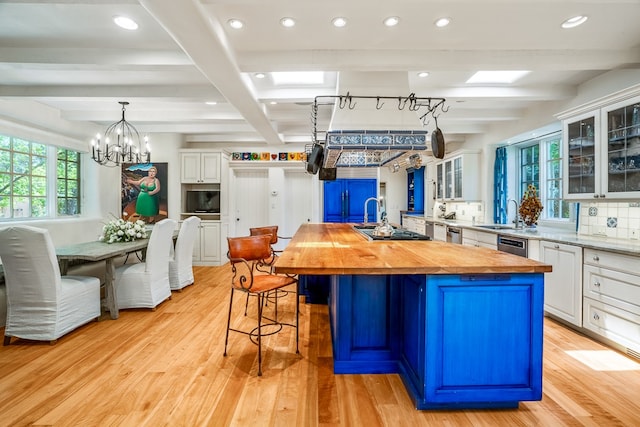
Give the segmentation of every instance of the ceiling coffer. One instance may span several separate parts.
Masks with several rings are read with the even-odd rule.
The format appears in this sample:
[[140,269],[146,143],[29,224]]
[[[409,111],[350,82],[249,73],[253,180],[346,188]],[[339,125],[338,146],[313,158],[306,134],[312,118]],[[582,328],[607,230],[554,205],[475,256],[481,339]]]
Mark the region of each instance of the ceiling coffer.
[[[315,97],[312,107],[312,118],[314,146],[321,145],[323,149],[322,164],[323,168],[350,167],[371,167],[388,166],[394,172],[407,167],[416,167],[417,154],[429,149],[426,126],[432,121],[435,125],[432,137],[432,151],[438,157],[444,153],[442,133],[437,126],[437,117],[447,111],[444,98],[418,97],[413,93],[406,96],[361,96],[348,93],[344,95]],[[318,130],[318,110],[325,107],[333,107],[333,116],[328,130]],[[319,169],[307,167],[310,172]],[[314,160],[321,157],[314,155]]]

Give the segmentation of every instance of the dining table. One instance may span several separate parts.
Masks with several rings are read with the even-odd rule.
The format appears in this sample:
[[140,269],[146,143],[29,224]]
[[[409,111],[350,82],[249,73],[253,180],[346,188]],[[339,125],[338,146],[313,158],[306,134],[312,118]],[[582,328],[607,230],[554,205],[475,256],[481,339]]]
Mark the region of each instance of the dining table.
[[110,314],[111,319],[118,319],[119,315],[119,311],[117,306],[115,274],[115,261],[118,257],[139,251],[143,252],[142,260],[144,257],[144,253],[148,245],[149,239],[145,238],[127,242],[120,242],[108,243],[101,241],[91,241],[72,244],[56,247],[56,255],[59,262],[61,274],[66,275],[71,261],[80,260],[91,262],[105,261],[105,305]]

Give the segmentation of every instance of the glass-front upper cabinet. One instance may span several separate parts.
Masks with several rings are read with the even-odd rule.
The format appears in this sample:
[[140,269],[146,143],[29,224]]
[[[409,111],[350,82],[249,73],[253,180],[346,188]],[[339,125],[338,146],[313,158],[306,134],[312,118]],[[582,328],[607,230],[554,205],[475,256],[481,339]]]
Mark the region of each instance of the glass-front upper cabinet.
[[479,163],[479,153],[466,151],[462,151],[452,153],[452,157],[444,160],[436,165],[436,180],[437,198],[447,201],[475,201],[479,200],[479,178],[480,174]]
[[462,198],[462,191],[463,187],[462,178],[462,157],[458,157],[453,159],[453,166],[454,188],[454,198],[458,199]]
[[444,165],[444,164],[439,162],[436,166],[436,199],[441,200],[443,197],[444,173],[443,171]]
[[557,114],[564,124],[563,143],[563,198],[571,200],[613,200],[636,199],[640,198],[640,88],[635,88],[610,99],[605,99]]
[[603,109],[602,119],[606,121],[606,134],[603,138],[603,165],[604,175],[603,190],[608,197],[623,198],[640,198],[640,98],[636,98],[612,105]]
[[445,192],[444,199],[453,199],[453,189],[454,191],[453,184],[454,184],[453,177],[453,171],[451,161],[446,161],[444,164],[445,170],[444,175],[445,175],[444,179],[445,183],[444,188]]
[[598,178],[598,165],[599,155],[596,140],[598,129],[598,115],[595,111],[578,117],[569,119],[564,121],[565,149],[565,160],[564,199],[573,199],[599,198],[601,194]]

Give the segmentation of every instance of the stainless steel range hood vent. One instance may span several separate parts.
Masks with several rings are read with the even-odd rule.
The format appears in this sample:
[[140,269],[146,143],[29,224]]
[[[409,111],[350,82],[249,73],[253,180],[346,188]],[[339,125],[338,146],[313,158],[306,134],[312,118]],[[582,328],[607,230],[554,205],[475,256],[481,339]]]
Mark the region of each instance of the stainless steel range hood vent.
[[[432,98],[418,97],[408,91],[408,73],[384,72],[353,72],[339,74],[338,91],[348,88],[353,90],[347,91],[342,95],[316,97],[312,109],[313,139],[315,143],[323,145],[323,168],[350,167],[370,167],[389,166],[396,172],[401,165],[415,165],[416,156],[428,149],[427,137],[429,132],[425,127],[432,122],[437,126],[437,116],[444,111],[445,98]],[[317,121],[319,108],[332,108],[332,115],[328,131],[318,130]],[[401,95],[394,96],[403,89],[407,91]]]

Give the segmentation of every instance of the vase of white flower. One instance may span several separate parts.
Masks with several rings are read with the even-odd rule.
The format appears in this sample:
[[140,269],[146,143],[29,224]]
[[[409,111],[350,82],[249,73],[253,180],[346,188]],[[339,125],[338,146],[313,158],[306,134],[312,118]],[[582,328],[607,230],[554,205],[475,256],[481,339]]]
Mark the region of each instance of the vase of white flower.
[[103,226],[102,233],[98,240],[108,243],[121,242],[130,242],[139,239],[147,238],[148,232],[144,221],[139,220],[132,222],[121,219],[113,219]]

